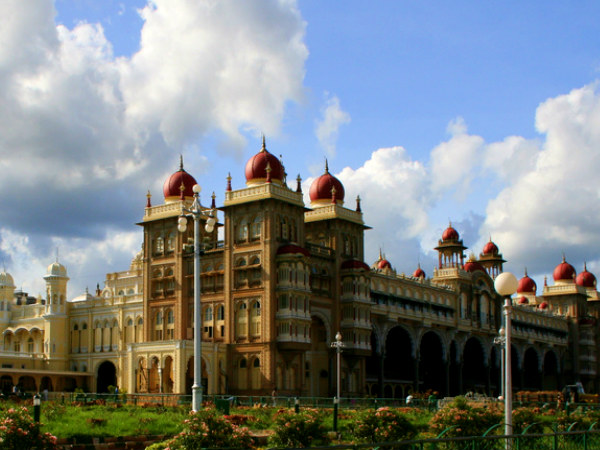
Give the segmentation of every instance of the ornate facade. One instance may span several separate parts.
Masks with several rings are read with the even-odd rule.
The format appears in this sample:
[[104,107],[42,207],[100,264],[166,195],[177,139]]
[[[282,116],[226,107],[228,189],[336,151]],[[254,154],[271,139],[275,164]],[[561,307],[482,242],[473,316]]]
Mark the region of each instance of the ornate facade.
[[[304,203],[299,176],[295,188],[288,187],[284,165],[264,147],[245,164],[246,186],[235,190],[228,176],[223,205],[217,208],[214,193],[203,222],[218,210],[224,218],[212,232],[202,231],[201,283],[202,315],[202,381],[207,394],[266,395],[276,388],[281,395],[332,396],[335,389],[334,351],[330,345],[337,331],[343,335],[342,392],[344,396],[404,397],[410,391],[436,390],[445,396],[474,391],[498,395],[500,380],[500,348],[494,342],[502,323],[502,300],[494,290],[493,281],[505,262],[496,245],[490,241],[479,256],[464,260],[466,247],[452,225],[445,230],[437,246],[440,261],[429,279],[419,266],[412,275],[398,274],[382,254],[371,266],[364,263],[364,234],[366,230],[359,198],[354,209],[346,208],[344,185],[327,170],[310,186],[310,207]],[[177,226],[183,207],[190,207],[196,180],[181,167],[164,183],[164,201],[154,206],[149,193],[141,222],[143,246],[127,271],[107,274],[104,289],[67,299],[67,269],[56,261],[48,267],[46,298],[34,298],[16,289],[11,275],[0,272],[1,389],[8,390],[17,385],[24,390],[72,390],[78,387],[103,393],[111,384],[129,392],[190,393],[193,377],[193,297],[194,283],[192,230],[180,233]],[[597,353],[600,306],[595,277],[585,269],[577,277],[574,268],[563,259],[553,273],[554,283],[538,294],[535,282],[525,273],[513,302],[513,376],[515,389],[558,389],[580,380],[587,390],[598,392],[599,385]]]

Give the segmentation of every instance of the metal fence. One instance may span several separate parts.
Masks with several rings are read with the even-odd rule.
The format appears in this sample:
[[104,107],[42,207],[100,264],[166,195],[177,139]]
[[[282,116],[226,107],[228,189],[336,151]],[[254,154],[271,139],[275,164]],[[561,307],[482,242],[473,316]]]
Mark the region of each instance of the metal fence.
[[[311,450],[501,450],[505,449],[518,450],[600,450],[600,431],[590,430],[586,431],[558,432],[551,434],[529,434],[525,435],[472,437],[431,439],[391,442],[386,442],[370,444],[340,445],[316,447],[310,447]],[[275,447],[268,450],[284,450]]]

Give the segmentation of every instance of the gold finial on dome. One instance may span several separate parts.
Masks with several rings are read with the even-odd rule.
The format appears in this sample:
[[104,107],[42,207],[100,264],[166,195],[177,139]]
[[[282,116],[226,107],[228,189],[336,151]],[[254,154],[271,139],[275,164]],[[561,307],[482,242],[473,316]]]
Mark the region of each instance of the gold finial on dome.
[[228,173],[228,175],[226,179],[227,181],[226,191],[232,191],[232,189],[231,182],[232,178],[230,173]]
[[266,150],[266,143],[265,136],[266,135],[262,134],[262,146],[260,152],[265,152]]
[[147,202],[146,207],[149,208],[151,207],[151,195],[150,190],[148,190],[146,195],[147,199]]
[[328,161],[326,157],[325,160],[325,172],[326,174],[329,173],[328,165]]
[[184,170],[183,161],[183,157],[181,153],[180,155],[180,170]]

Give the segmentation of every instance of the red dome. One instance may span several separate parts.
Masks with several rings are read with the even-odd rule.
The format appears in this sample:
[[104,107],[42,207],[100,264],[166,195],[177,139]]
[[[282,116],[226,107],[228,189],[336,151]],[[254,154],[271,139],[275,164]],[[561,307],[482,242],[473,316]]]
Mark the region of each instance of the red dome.
[[333,193],[331,189],[335,188],[335,198],[337,203],[343,203],[345,194],[344,188],[341,182],[334,176],[329,173],[327,163],[326,161],[325,173],[312,182],[309,192],[311,203],[317,202],[322,203],[331,203]]
[[497,255],[499,251],[499,250],[495,243],[490,240],[483,248],[483,254],[486,255]]
[[442,235],[442,239],[443,241],[452,240],[457,240],[459,239],[459,235],[457,231],[450,225],[443,233]]
[[548,309],[549,305],[547,302],[543,302],[539,305],[539,309]]
[[281,182],[284,178],[284,168],[280,161],[273,154],[269,153],[266,149],[265,141],[263,136],[263,145],[261,149],[258,153],[248,160],[245,167],[245,175],[247,183],[254,181],[263,181],[267,179],[267,166],[270,166],[270,180],[277,180]]
[[165,182],[163,186],[163,192],[165,199],[177,199],[181,197],[181,187],[183,183],[184,189],[183,193],[184,197],[193,197],[193,186],[197,183],[193,176],[192,176],[183,169],[183,161],[181,160],[179,170],[171,175]]
[[583,287],[590,288],[596,288],[596,277],[592,273],[587,271],[586,265],[584,263],[584,270],[577,275],[576,280],[576,284]]
[[280,247],[277,251],[277,255],[288,254],[301,254],[305,256],[310,256],[310,254],[308,250],[304,249],[305,248],[292,244],[288,244],[290,245],[285,245]]
[[391,270],[391,264],[388,260],[384,259],[380,259],[382,260],[378,261],[377,266],[378,269],[383,269],[390,268]]
[[485,270],[483,266],[478,262],[473,260],[468,260],[464,265],[464,270],[471,273],[476,271],[480,271],[485,272]]
[[527,271],[525,271],[525,276],[519,280],[519,281],[517,289],[517,293],[531,293],[535,294],[537,290],[537,286],[534,280],[527,275]]
[[425,278],[426,276],[425,272],[421,269],[420,265],[418,265],[418,268],[414,271],[412,276],[416,278]]
[[357,260],[347,260],[341,263],[341,269],[359,269],[363,270],[370,271],[370,267],[365,263],[361,261]]
[[560,264],[556,266],[553,273],[553,277],[555,281],[571,281],[575,278],[576,272],[573,266],[566,262],[563,255],[563,260]]
[[529,304],[529,300],[525,297],[520,297],[518,301],[518,304],[524,305]]

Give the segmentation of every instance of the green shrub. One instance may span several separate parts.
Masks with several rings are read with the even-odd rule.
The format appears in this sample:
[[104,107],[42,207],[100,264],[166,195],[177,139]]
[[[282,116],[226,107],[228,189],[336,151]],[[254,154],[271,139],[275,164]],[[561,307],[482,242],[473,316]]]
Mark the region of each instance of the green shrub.
[[483,406],[471,406],[464,397],[457,397],[453,402],[438,411],[432,418],[430,424],[432,430],[436,436],[445,430],[449,430],[444,435],[444,437],[470,437],[481,436],[491,427],[501,422],[503,417],[503,412],[497,405],[491,404]]
[[220,415],[213,409],[206,409],[195,413],[191,413],[188,419],[184,421],[184,430],[167,443],[170,450],[200,450],[204,448],[218,447],[219,448],[237,448],[248,449],[253,448],[253,440],[247,428],[237,426],[232,424]]
[[4,416],[0,422],[0,450],[15,450],[13,449],[25,450],[35,449],[40,450],[51,450],[56,448],[56,438],[50,434],[41,432],[39,423],[35,423],[28,411],[24,406],[19,408],[10,408],[4,412]]
[[351,436],[361,442],[370,443],[409,440],[413,439],[417,433],[416,427],[396,409],[392,409],[385,407],[374,410],[368,410],[362,411],[356,415],[355,422],[350,428]]
[[323,420],[322,416],[318,410],[312,409],[306,409],[296,414],[290,411],[282,411],[277,413],[274,418],[273,434],[269,442],[274,446],[279,447],[289,447],[302,448],[307,447],[316,442],[322,441],[325,435],[325,430],[322,424]]

